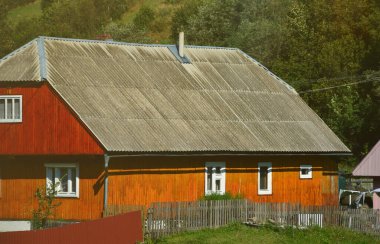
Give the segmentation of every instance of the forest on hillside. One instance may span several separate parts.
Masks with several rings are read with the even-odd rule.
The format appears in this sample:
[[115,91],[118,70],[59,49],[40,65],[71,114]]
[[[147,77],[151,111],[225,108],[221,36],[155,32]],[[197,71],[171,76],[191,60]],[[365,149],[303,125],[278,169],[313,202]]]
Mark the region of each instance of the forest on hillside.
[[380,1],[376,0],[147,0],[143,1],[131,0],[0,0],[0,57],[40,35],[76,38],[95,39],[100,35],[109,34],[115,40],[120,41],[146,43],[175,43],[179,31],[185,31],[186,44],[234,47],[239,48],[263,64],[295,88],[303,98],[344,142],[353,151],[353,157],[343,159],[342,169],[351,169],[363,157],[380,138]]

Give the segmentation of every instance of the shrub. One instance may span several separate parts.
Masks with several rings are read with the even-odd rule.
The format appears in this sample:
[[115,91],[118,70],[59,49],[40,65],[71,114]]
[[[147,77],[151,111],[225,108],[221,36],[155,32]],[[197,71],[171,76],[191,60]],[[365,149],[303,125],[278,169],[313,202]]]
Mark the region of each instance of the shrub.
[[32,228],[35,229],[42,229],[46,227],[47,222],[48,218],[52,216],[54,212],[55,208],[56,208],[62,203],[54,201],[56,200],[56,196],[55,196],[57,192],[56,190],[59,183],[57,184],[53,184],[50,186],[46,188],[47,187],[38,187],[35,193],[35,197],[37,198],[38,202],[38,208],[32,210]]
[[214,193],[207,195],[203,196],[200,200],[224,200],[239,199],[243,199],[244,197],[244,195],[239,193],[234,196],[231,193],[227,192],[223,194],[220,194]]

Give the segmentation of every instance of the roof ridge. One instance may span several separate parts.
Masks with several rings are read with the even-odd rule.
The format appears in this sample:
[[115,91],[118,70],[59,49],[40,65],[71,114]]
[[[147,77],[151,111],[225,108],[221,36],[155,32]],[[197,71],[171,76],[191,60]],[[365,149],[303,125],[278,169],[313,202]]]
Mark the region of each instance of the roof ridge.
[[237,49],[243,56],[247,58],[260,67],[266,71],[266,72],[277,80],[289,90],[296,94],[298,94],[298,92],[290,85],[285,81],[270,71],[270,70],[255,59],[240,49]]
[[38,39],[37,37],[38,53],[39,59],[40,73],[40,77],[41,81],[46,80],[47,80],[47,71],[45,49],[45,44],[44,37],[39,37]]
[[37,40],[37,38],[34,39],[30,41],[18,48],[13,51],[5,56],[1,58],[0,57],[0,62],[1,62],[13,56],[23,50],[29,46],[33,44],[33,42]]
[[[73,42],[94,43],[100,43],[107,44],[120,45],[135,46],[156,47],[172,47],[177,45],[175,44],[154,44],[140,43],[126,42],[106,40],[97,40],[85,39],[69,38],[57,37],[41,36],[38,38],[42,38],[46,40],[69,41]],[[239,50],[238,48],[230,47],[209,46],[191,45],[185,45],[185,47],[190,48],[211,49],[235,50]]]

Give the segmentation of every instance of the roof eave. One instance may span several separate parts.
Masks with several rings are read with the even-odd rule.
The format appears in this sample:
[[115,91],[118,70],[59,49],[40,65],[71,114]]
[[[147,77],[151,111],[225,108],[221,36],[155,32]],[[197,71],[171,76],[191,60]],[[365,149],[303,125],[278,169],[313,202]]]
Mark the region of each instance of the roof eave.
[[153,151],[149,152],[147,151],[143,152],[143,151],[139,152],[135,151],[108,151],[107,154],[112,157],[116,157],[139,156],[332,156],[337,157],[346,156],[350,156],[354,155],[350,152],[341,151],[343,152],[245,152],[223,151],[175,151],[169,152],[171,151]]

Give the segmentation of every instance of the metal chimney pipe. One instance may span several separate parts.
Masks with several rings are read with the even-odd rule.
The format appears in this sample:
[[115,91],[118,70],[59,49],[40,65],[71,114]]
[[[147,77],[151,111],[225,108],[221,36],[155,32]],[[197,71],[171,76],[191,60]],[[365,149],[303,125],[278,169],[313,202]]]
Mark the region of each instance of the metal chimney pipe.
[[184,56],[184,32],[180,32],[179,35],[179,45],[178,47],[179,51],[179,55],[182,59]]

